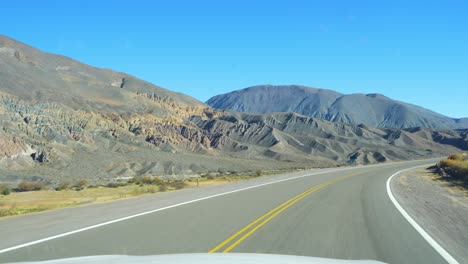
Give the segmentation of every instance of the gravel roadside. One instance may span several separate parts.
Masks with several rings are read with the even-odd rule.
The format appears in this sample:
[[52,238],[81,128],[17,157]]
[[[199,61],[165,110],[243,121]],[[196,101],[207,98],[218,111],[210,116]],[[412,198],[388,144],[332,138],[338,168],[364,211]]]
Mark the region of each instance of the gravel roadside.
[[426,232],[430,234],[436,241],[456,259],[461,263],[468,263],[468,190],[454,186],[440,179],[440,177],[423,168],[404,172],[391,181],[391,188],[393,193],[398,201],[402,206]]

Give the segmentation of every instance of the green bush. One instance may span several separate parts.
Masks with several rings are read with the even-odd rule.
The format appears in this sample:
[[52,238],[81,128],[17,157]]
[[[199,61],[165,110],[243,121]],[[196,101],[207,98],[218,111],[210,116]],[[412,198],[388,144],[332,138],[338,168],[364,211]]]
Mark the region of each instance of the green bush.
[[9,187],[3,184],[0,184],[0,194],[3,195],[9,195],[11,192],[10,188],[7,188]]

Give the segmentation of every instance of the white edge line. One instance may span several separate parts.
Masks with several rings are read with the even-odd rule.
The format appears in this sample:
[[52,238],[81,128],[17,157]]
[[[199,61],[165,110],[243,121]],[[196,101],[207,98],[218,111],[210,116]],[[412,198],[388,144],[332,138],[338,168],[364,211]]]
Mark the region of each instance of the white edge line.
[[403,208],[398,202],[392,193],[390,185],[392,178],[401,173],[405,171],[413,169],[419,167],[426,166],[429,164],[414,167],[402,170],[395,173],[387,180],[386,185],[387,192],[390,199],[394,205],[402,215],[414,228],[441,256],[450,264],[459,264],[459,262],[452,256],[438,243],[410,216]]
[[[372,165],[353,167],[342,168],[333,170],[329,170],[315,173],[298,176],[256,185],[234,190],[200,198],[176,204],[140,213],[97,224],[67,232],[52,236],[37,240],[0,250],[0,254],[41,243],[63,237],[89,230],[108,225],[153,213],[164,210],[176,207],[209,199],[229,194],[247,190],[264,186],[277,183],[283,182],[316,175],[347,170],[352,170],[371,167],[375,167],[392,165],[406,163],[406,162],[399,162],[397,163],[388,163]],[[409,162],[413,161],[406,161]]]

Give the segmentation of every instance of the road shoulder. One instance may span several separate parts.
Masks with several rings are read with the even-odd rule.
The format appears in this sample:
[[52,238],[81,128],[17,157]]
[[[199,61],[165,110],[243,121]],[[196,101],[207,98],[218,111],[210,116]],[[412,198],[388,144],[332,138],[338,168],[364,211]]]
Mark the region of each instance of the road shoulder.
[[391,188],[393,193],[397,200],[413,219],[432,237],[438,242],[456,259],[461,263],[468,262],[468,253],[465,248],[468,248],[468,195],[466,191],[456,187],[451,186],[446,182],[438,180],[438,177],[425,168],[419,168],[403,172],[396,176],[391,182]]

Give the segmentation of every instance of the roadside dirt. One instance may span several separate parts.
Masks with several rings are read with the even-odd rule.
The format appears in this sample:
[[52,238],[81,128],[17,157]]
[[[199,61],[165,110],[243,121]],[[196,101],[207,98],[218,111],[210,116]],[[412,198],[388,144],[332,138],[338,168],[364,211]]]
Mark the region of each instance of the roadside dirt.
[[468,263],[468,221],[468,190],[444,180],[440,176],[433,174],[430,170],[422,168],[404,172],[391,182],[392,191],[398,201],[403,207],[425,231],[429,233],[438,243],[456,259],[461,263]]

